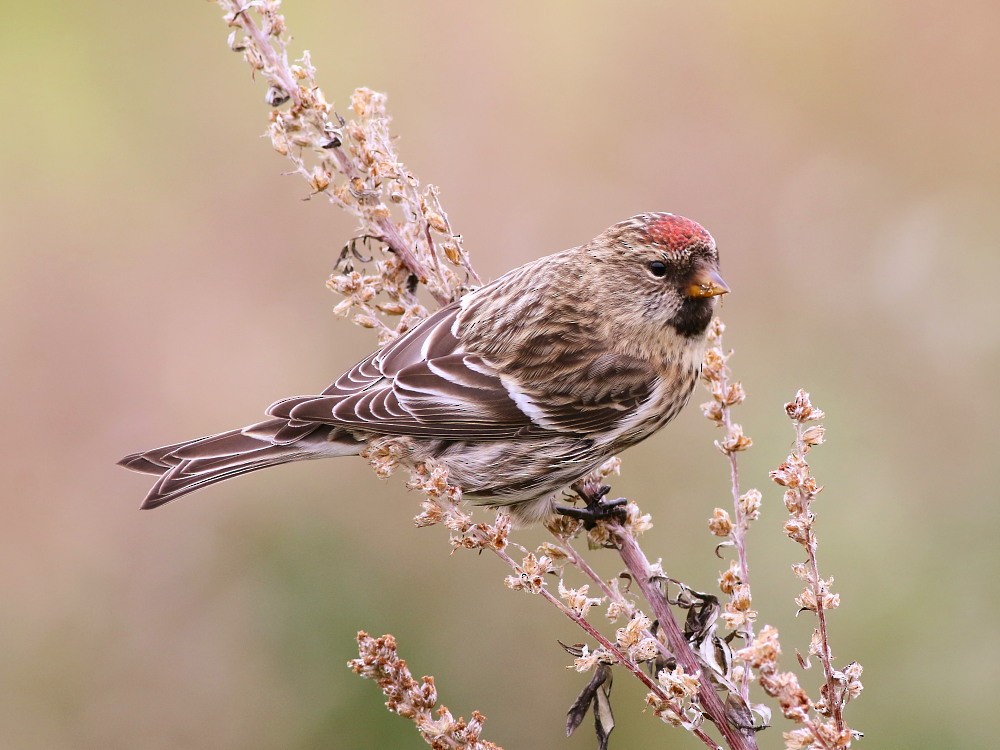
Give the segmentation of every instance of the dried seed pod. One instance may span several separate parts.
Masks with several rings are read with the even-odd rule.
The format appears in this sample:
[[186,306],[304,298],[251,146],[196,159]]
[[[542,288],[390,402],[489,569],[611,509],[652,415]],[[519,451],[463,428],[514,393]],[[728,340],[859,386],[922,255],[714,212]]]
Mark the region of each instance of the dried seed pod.
[[269,106],[277,107],[288,101],[290,97],[289,94],[282,89],[276,86],[270,86],[265,96],[265,101]]

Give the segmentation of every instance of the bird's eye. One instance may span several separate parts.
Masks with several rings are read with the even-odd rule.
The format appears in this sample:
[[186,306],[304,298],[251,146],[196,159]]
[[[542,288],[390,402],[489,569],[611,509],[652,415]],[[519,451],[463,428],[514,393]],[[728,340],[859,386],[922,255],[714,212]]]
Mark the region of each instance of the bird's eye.
[[667,267],[665,263],[661,261],[653,261],[649,263],[648,268],[653,275],[661,278],[665,276],[667,272]]

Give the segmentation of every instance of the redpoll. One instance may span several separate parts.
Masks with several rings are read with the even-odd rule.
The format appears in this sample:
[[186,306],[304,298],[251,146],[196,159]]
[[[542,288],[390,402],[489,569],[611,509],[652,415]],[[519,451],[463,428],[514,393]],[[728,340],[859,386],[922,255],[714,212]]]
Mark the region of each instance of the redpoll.
[[488,505],[508,507],[520,522],[538,521],[553,512],[555,493],[596,468],[606,459],[653,434],[673,418],[687,402],[699,374],[716,297],[729,291],[719,274],[716,245],[710,234],[694,221],[667,213],[646,213],[621,221],[584,245],[532,261],[443,308],[342,375],[321,394],[279,400],[266,411],[270,419],[239,429],[125,457],[120,465],[159,476],[142,507],[151,509],[199,488],[236,475],[295,460],[360,454],[368,446],[388,447],[404,466],[434,458],[448,470],[449,479],[469,498]]

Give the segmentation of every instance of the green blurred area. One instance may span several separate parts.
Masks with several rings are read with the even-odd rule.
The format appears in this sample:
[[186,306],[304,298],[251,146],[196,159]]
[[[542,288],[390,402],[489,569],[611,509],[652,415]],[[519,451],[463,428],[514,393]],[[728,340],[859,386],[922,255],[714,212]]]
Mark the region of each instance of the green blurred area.
[[[562,738],[564,712],[584,682],[555,641],[578,642],[582,635],[537,599],[505,590],[501,565],[490,557],[450,552],[442,530],[411,528],[419,499],[397,478],[380,483],[359,459],[294,465],[220,485],[155,513],[137,512],[148,482],[112,465],[124,453],[248,423],[277,397],[315,391],[370,350],[372,338],[333,316],[324,281],[354,224],[330,205],[314,200],[265,141],[264,89],[225,45],[227,31],[214,3],[113,3],[13,4],[0,27],[0,64],[6,72],[0,128],[0,346],[6,403],[0,557],[0,746],[27,749],[424,747],[408,723],[387,713],[375,686],[348,673],[356,631],[393,632],[415,673],[436,675],[442,699],[456,714],[486,713],[486,736],[508,748],[594,747],[588,724],[573,739]],[[440,185],[445,206],[484,278],[583,240],[634,212],[665,209],[696,218],[716,235],[732,293],[722,309],[735,373],[750,394],[737,416],[756,443],[741,463],[744,483],[765,491],[765,511],[749,542],[756,609],[782,630],[787,667],[807,647],[812,621],[794,616],[796,547],[779,533],[784,509],[766,477],[792,441],[781,406],[801,386],[828,412],[828,444],[812,454],[824,492],[818,504],[821,566],[844,599],[830,619],[836,658],[863,663],[866,692],[847,714],[868,737],[860,747],[974,748],[991,746],[996,641],[997,577],[996,398],[1000,205],[1000,6],[992,2],[848,2],[416,3],[287,1],[294,52],[310,48],[326,95],[344,109],[353,86],[387,91],[403,158],[422,180]],[[672,574],[709,591],[721,566],[705,525],[713,507],[727,504],[728,473],[709,425],[692,405],[667,431],[628,452],[614,492],[636,498],[657,522],[642,544]],[[641,712],[643,691],[621,675],[615,684],[616,747],[698,747],[696,741]],[[781,748],[780,723],[759,738],[763,748]],[[617,573],[613,555],[594,553],[603,574]],[[544,539],[533,529],[516,537],[528,546]],[[818,693],[815,669],[802,682]]]

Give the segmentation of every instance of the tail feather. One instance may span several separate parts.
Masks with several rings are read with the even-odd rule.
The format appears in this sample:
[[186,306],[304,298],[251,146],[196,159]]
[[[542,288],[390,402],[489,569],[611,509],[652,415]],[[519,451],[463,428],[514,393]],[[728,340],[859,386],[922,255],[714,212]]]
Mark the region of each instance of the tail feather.
[[146,453],[131,454],[118,461],[118,465],[122,466],[136,472],[154,475],[161,475],[168,467],[155,455],[156,451],[150,451]]
[[297,442],[317,431],[323,426],[314,422],[307,422],[285,419],[274,419],[256,425],[252,425],[243,429],[243,434],[248,436],[264,438],[275,444],[289,444]]
[[241,429],[230,431],[127,456],[117,463],[131,470],[160,476],[142,503],[142,509],[156,508],[195,490],[235,476],[292,461],[358,453],[363,445],[343,430],[320,424],[290,424],[286,419],[273,419]]

